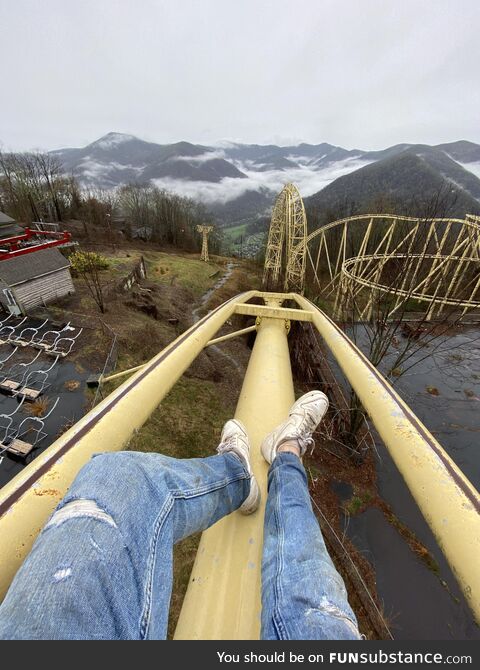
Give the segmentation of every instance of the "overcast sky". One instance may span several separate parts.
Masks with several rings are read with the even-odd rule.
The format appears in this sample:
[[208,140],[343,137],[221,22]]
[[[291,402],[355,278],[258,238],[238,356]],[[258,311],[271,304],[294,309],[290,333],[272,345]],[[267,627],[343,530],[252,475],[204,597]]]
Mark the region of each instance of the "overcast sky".
[[112,130],[163,143],[185,140],[206,143],[224,139],[261,143],[328,142],[350,148],[374,149],[400,142],[437,143],[462,139],[480,142],[480,0],[0,0],[0,141],[6,149],[53,148],[84,145]]

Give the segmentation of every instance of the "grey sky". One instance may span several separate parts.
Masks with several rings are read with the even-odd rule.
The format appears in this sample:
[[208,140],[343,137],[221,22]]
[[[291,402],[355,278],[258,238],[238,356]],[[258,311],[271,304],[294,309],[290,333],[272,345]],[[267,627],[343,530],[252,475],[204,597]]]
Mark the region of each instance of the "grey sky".
[[464,139],[480,142],[480,2],[475,0],[0,0],[0,141],[5,148],[18,149],[81,146],[112,130],[163,143],[184,140],[207,143],[222,139],[264,143],[328,142],[351,148],[375,149],[403,141],[434,143]]

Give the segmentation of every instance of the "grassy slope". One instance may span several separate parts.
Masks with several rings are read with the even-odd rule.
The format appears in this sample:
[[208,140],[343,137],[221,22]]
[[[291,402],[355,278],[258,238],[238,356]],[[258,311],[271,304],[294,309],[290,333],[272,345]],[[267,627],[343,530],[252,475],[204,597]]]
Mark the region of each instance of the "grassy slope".
[[245,235],[246,229],[249,223],[243,223],[245,224],[240,224],[236,226],[223,228],[224,236],[229,238],[233,241],[236,241],[241,235]]
[[172,254],[159,251],[147,251],[135,249],[122,249],[114,252],[103,252],[109,261],[110,267],[105,273],[104,278],[106,282],[125,276],[142,255],[146,261],[148,278],[151,281],[166,285],[172,282],[192,292],[194,297],[201,295],[214,285],[216,278],[210,277],[225,265],[228,259],[218,256],[213,256],[211,262],[207,263],[200,260],[197,254]]

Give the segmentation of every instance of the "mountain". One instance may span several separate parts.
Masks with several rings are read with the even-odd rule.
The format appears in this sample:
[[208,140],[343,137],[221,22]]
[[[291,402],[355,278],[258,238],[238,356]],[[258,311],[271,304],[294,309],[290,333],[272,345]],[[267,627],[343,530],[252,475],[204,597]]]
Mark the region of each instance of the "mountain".
[[147,181],[164,178],[195,181],[220,182],[224,177],[246,178],[235,166],[216,155],[213,149],[184,142],[167,145],[161,145],[144,141],[130,135],[112,132],[82,148],[63,149],[50,152],[58,157],[63,164],[66,171],[74,173],[84,185],[102,188],[111,188],[130,181]]
[[455,160],[462,164],[480,163],[480,146],[471,142],[465,141],[459,141],[450,143],[436,145],[436,148],[444,152]]
[[436,216],[453,216],[464,217],[465,213],[480,213],[480,180],[440,150],[422,145],[416,145],[339,178],[315,194],[305,199],[305,206],[310,210],[340,212],[339,216],[368,212],[376,200],[387,199],[391,208],[401,212],[407,207],[412,207],[421,214],[425,208],[440,194],[442,204],[438,208],[447,210],[438,212]]
[[[131,135],[111,132],[83,148],[72,148],[53,151],[63,164],[66,171],[75,174],[84,186],[110,189],[128,182],[152,182],[162,187],[204,202],[214,214],[219,224],[229,226],[258,222],[268,214],[276,195],[287,181],[297,184],[304,198],[311,196],[312,201],[335,203],[343,192],[343,202],[347,193],[357,204],[385,191],[399,198],[417,198],[422,183],[430,194],[435,185],[446,184],[458,193],[457,202],[472,210],[480,198],[480,145],[463,140],[434,146],[419,144],[399,144],[377,151],[344,148],[327,143],[280,146],[224,142],[215,147],[185,142],[163,145],[145,141]],[[408,164],[414,171],[413,176],[403,167]],[[380,166],[378,170],[371,170],[375,165]]]

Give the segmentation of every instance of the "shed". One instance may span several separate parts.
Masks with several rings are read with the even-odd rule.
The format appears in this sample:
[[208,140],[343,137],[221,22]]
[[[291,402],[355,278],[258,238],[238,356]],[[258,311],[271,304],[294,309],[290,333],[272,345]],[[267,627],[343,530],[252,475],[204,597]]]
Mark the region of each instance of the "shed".
[[15,314],[25,313],[29,309],[45,304],[75,292],[70,272],[70,263],[57,248],[49,248],[32,252],[9,259],[0,261],[0,302],[6,310]]
[[0,211],[0,240],[8,237],[12,237],[23,233],[24,231],[15,221],[14,219],[4,213]]

